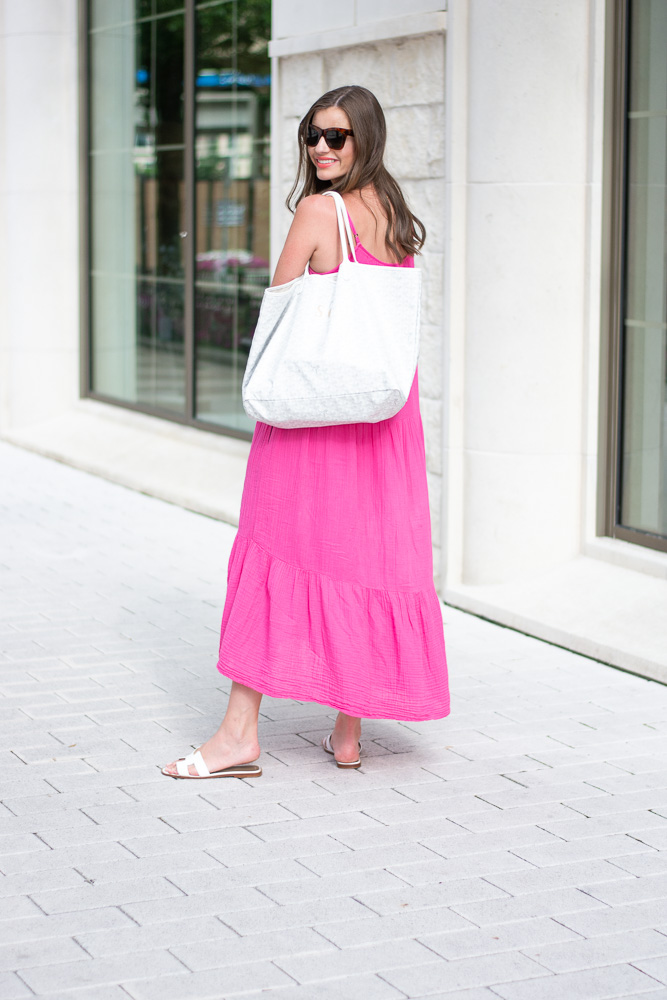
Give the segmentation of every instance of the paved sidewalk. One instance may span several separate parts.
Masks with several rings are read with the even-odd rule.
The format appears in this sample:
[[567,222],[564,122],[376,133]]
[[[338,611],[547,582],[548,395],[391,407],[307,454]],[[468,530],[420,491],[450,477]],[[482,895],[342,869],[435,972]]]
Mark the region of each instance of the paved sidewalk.
[[222,715],[228,683],[214,669],[232,528],[0,443],[1,590],[0,727],[2,742],[0,829],[0,999],[85,1000],[261,1000],[388,1000],[405,997],[456,1000],[596,1000],[613,997],[667,999],[667,689],[447,608],[444,612],[453,694],[452,717],[430,723],[365,722],[363,769],[339,772],[318,746],[336,713],[318,705],[263,699],[261,721],[263,777],[250,781],[178,782],[161,776],[157,767],[205,739]]

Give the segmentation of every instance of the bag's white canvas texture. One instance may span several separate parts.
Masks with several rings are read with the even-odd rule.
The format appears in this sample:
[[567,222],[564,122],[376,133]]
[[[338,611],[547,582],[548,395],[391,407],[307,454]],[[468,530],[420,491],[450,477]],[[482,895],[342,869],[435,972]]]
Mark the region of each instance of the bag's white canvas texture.
[[[407,401],[416,370],[419,347],[421,272],[417,269],[360,264],[356,260],[354,240],[341,196],[333,192],[326,192],[334,197],[344,258],[338,272],[330,275],[304,274],[288,283],[265,289],[243,381],[242,396],[245,412],[252,418],[280,428],[312,427],[363,422],[374,423],[395,415]],[[348,260],[347,243],[355,258]]]

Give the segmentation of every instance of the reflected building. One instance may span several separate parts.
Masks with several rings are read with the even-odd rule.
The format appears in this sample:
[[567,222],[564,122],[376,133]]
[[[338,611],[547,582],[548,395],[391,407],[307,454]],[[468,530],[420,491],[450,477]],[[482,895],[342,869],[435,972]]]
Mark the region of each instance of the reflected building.
[[95,398],[120,402],[193,423],[209,423],[246,434],[253,429],[240,404],[240,385],[263,290],[269,282],[269,160],[270,63],[267,52],[270,27],[269,0],[248,5],[235,0],[196,4],[92,0],[84,8],[88,40],[88,176],[91,260],[89,294],[90,394]]

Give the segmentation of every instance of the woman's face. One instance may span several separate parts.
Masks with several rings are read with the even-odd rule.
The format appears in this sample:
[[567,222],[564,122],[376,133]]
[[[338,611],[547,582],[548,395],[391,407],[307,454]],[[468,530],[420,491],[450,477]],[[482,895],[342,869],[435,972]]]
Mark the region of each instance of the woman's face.
[[[356,156],[355,141],[352,136],[347,136],[344,146],[339,150],[333,150],[328,147],[323,136],[315,147],[306,147],[308,154],[316,169],[318,179],[332,181],[345,175],[349,172]],[[316,111],[312,119],[312,123],[321,129],[334,128],[351,128],[349,119],[345,112],[339,107],[332,107]]]

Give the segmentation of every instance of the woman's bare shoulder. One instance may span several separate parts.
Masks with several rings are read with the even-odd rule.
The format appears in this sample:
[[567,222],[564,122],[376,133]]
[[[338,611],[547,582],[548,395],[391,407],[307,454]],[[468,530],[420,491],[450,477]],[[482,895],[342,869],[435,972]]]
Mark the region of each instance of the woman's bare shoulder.
[[322,194],[317,193],[305,197],[299,201],[294,215],[298,214],[304,221],[308,221],[312,220],[316,222],[326,219],[335,217],[335,210],[334,199],[327,197],[323,197]]

